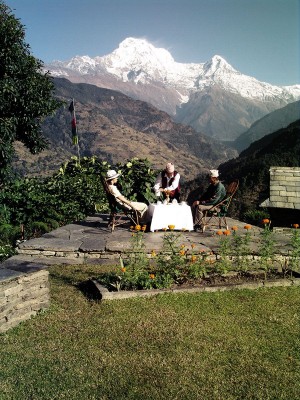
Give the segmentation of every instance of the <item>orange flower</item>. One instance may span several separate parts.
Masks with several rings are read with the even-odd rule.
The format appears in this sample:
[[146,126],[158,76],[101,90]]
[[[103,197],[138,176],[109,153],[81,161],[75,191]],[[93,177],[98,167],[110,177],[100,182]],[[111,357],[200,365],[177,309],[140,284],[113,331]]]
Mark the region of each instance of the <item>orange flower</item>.
[[185,256],[185,251],[183,250],[182,250],[178,253],[183,256],[184,254]]
[[195,244],[191,244],[191,247],[192,249],[195,248],[196,245]]
[[141,226],[140,225],[136,225],[135,228],[136,231],[140,231],[141,230]]
[[121,270],[121,272],[125,273],[126,272],[126,268],[124,267],[122,267]]
[[191,258],[191,262],[195,262],[197,259],[198,258],[194,255],[192,255]]
[[224,232],[223,230],[223,234],[227,236],[231,234],[231,231],[229,230],[225,230]]
[[215,233],[218,235],[223,235],[223,231],[219,230]]
[[299,229],[299,224],[295,223],[297,224],[293,224],[293,228],[297,229],[298,227]]
[[245,224],[244,229],[249,230],[252,228],[251,225],[246,225]]
[[175,225],[168,225],[168,227],[170,230],[174,230],[175,229]]
[[150,279],[155,279],[155,274],[149,274]]
[[265,224],[269,224],[270,222],[270,220],[266,218],[262,220],[262,223]]
[[147,225],[143,225],[141,228],[142,231],[146,231]]
[[231,229],[234,231],[237,231],[238,229],[238,227],[237,226],[233,226]]
[[185,246],[183,243],[180,247],[183,249]]

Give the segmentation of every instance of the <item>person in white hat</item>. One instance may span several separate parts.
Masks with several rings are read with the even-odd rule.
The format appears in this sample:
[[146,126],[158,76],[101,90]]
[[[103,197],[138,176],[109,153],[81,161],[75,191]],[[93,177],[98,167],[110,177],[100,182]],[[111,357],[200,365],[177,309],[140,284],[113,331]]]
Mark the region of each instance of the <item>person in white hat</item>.
[[170,162],[166,164],[165,169],[159,173],[157,177],[153,188],[155,192],[156,196],[161,196],[161,194],[164,198],[167,191],[171,200],[175,198],[178,202],[180,199],[180,174],[176,171],[173,163]]
[[148,206],[144,203],[131,201],[129,200],[121,194],[119,190],[115,185],[117,183],[118,177],[121,175],[114,170],[108,170],[106,175],[106,179],[108,186],[108,188],[111,193],[116,199],[116,201],[120,204],[121,208],[129,209],[133,209],[137,211],[140,222],[141,223],[146,223],[148,222],[148,218],[147,214]]
[[221,201],[226,195],[226,190],[224,186],[219,179],[219,171],[215,169],[210,170],[210,184],[205,192],[201,196],[198,200],[194,201],[192,205],[192,209],[194,222],[194,229],[202,228],[203,211],[209,209],[214,205]]

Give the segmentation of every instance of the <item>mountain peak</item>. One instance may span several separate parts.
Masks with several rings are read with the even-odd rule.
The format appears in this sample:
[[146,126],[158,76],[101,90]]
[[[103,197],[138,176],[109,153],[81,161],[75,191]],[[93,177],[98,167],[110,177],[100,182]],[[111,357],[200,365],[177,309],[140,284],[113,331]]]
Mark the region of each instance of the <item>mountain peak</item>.
[[121,62],[122,60],[122,65],[133,66],[147,65],[149,63],[158,65],[163,66],[174,63],[174,59],[168,51],[163,48],[159,48],[155,47],[149,42],[145,39],[140,39],[131,37],[126,39],[120,43],[118,48],[105,58],[110,58],[112,62]]
[[220,69],[221,70],[225,70],[229,72],[237,72],[224,58],[218,55],[214,55],[210,60],[205,63],[203,68],[206,76],[215,74],[216,71]]

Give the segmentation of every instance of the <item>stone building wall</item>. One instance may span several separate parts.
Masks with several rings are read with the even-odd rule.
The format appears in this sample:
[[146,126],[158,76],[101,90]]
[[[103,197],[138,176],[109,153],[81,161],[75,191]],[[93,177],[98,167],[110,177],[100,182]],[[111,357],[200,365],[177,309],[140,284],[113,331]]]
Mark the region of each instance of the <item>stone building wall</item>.
[[300,210],[300,167],[270,167],[270,190],[269,207],[285,208],[292,209],[296,209]]
[[48,276],[49,274],[47,270],[42,270],[26,273],[12,270],[4,268],[0,268],[0,333],[4,332],[11,328],[16,326],[21,322],[37,314],[38,311],[48,308],[50,303],[49,281]]
[[296,223],[300,224],[300,167],[270,167],[270,195],[269,199],[265,200],[260,206],[268,209],[272,222],[274,226],[289,227]]

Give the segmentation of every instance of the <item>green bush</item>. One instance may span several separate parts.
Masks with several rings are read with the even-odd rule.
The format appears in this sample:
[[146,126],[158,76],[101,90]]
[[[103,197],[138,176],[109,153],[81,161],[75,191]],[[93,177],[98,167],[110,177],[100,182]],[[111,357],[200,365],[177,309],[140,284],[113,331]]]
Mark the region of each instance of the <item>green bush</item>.
[[262,220],[267,218],[268,220],[270,217],[270,216],[267,210],[261,209],[263,210],[252,209],[247,211],[243,214],[242,220],[243,218],[244,222],[246,222],[253,225],[260,226]]
[[36,237],[71,222],[81,220],[96,212],[108,212],[109,208],[101,181],[100,176],[105,175],[108,169],[115,169],[121,172],[120,183],[122,193],[130,199],[150,203],[155,197],[152,191],[156,173],[151,167],[149,161],[135,158],[125,163],[112,166],[96,157],[82,157],[79,163],[78,157],[73,157],[67,162],[53,176],[44,178],[38,177],[32,178],[16,179],[2,186],[0,193],[0,225],[1,243],[15,245],[16,240]]
[[157,171],[152,169],[150,162],[146,159],[134,158],[124,164],[117,164],[116,169],[122,173],[119,179],[120,185],[122,189],[122,194],[132,200],[143,202],[148,204],[156,199],[156,197],[152,189],[154,185],[157,173]]

